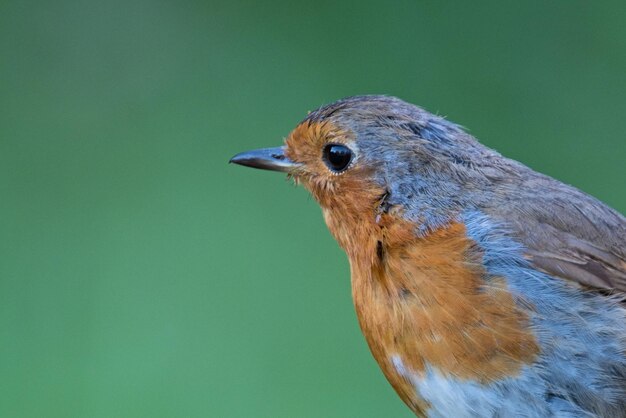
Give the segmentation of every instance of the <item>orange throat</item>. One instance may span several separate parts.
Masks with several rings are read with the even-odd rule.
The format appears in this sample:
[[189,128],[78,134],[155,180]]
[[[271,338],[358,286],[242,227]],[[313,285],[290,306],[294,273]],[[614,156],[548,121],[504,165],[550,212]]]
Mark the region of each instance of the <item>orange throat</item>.
[[[487,276],[482,266],[482,254],[479,247],[466,235],[465,225],[458,223],[451,223],[423,237],[416,237],[415,225],[392,213],[379,214],[362,212],[363,217],[350,217],[346,213],[355,213],[353,208],[327,207],[324,211],[325,219],[332,233],[347,253],[350,259],[353,297],[358,319],[371,351],[387,378],[404,401],[416,412],[424,411],[428,406],[419,397],[406,372],[418,377],[430,366],[445,375],[485,383],[517,374],[523,365],[531,363],[539,352],[538,344],[529,326],[528,315],[517,306],[503,279]],[[397,360],[402,362],[402,373],[398,369]]]

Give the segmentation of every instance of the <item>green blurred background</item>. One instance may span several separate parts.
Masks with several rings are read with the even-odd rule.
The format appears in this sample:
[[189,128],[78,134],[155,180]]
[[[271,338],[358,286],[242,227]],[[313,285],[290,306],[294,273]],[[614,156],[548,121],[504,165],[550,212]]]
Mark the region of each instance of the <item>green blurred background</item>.
[[327,231],[315,201],[275,173],[254,171],[226,164],[231,155],[251,148],[278,145],[307,111],[344,96],[367,93],[390,93],[449,117],[504,154],[577,186],[625,213],[626,100],[626,2],[558,1],[554,2],[314,1],[62,1],[0,1],[0,417],[411,417],[384,379],[361,337],[351,303],[347,260]]

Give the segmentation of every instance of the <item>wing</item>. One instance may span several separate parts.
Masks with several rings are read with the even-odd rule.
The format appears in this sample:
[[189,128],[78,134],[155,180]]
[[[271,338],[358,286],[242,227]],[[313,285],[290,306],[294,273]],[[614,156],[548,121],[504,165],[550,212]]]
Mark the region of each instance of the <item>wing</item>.
[[[514,232],[527,249],[527,257],[538,268],[552,275],[592,288],[609,291],[626,292],[626,218],[596,199],[572,187],[523,167],[526,169],[521,182],[505,192],[505,204],[489,209],[490,214],[513,228]],[[519,165],[515,168],[519,175]]]

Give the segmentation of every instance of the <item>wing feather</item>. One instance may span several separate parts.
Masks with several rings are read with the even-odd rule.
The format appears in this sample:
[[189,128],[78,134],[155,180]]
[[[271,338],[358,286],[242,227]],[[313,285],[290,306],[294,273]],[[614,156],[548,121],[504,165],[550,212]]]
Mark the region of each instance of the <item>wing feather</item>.
[[626,292],[626,218],[603,203],[577,189],[535,172],[515,162],[513,168],[520,182],[513,187],[505,187],[505,195],[495,200],[506,203],[500,206],[488,208],[488,213],[512,228],[515,235],[527,249],[527,258],[538,268],[552,275],[592,288],[608,291]]

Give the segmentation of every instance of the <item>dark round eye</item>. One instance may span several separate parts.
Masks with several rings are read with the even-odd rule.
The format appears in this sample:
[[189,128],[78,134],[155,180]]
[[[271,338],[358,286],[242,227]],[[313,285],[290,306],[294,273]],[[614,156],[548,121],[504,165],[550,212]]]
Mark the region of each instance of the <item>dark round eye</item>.
[[337,173],[342,171],[346,169],[350,163],[352,158],[352,151],[347,147],[343,145],[339,144],[329,144],[324,147],[323,153],[323,157],[326,164],[330,170]]

